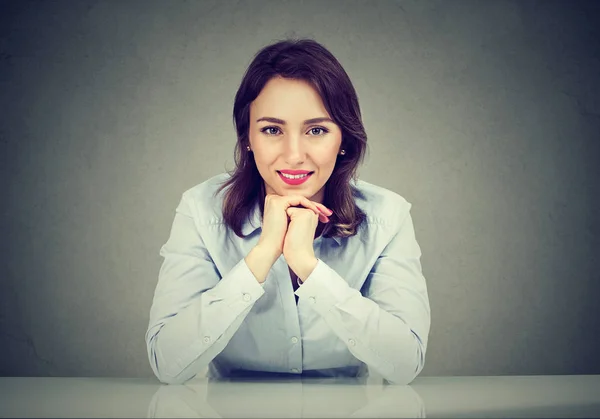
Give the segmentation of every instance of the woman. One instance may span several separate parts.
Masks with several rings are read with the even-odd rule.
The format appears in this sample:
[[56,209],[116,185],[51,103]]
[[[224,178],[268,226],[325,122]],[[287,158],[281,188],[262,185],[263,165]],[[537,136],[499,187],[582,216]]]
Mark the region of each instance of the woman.
[[366,149],[366,137],[356,93],[344,69],[329,51],[313,40],[285,40],[263,48],[254,58],[241,81],[234,103],[234,122],[238,137],[233,174],[220,174],[186,191],[178,205],[170,236],[159,252],[164,259],[153,301],[146,338],[150,364],[155,374],[163,383],[183,383],[207,368],[209,376],[229,376],[277,373],[328,376],[356,376],[375,371],[391,383],[408,384],[422,371],[430,326],[430,309],[427,290],[420,263],[421,252],[415,238],[410,211],[411,204],[396,193],[356,179],[356,171]]

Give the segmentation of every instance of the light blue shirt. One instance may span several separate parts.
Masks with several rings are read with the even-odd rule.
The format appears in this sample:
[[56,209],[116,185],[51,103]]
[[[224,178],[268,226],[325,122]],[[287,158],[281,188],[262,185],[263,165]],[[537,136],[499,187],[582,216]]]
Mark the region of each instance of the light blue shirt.
[[169,238],[160,250],[163,261],[154,295],[146,337],[149,360],[155,375],[163,383],[182,383],[205,371],[211,376],[229,376],[241,374],[281,373],[326,376],[361,376],[372,370],[391,383],[408,384],[420,373],[424,365],[430,325],[430,308],[426,283],[420,264],[421,250],[416,240],[410,210],[411,204],[398,194],[361,180],[352,183],[362,194],[355,202],[368,215],[355,236],[340,239],[319,236],[313,243],[318,265],[295,293],[288,267],[283,255],[275,262],[261,286],[243,259],[258,242],[261,230],[260,208],[256,205],[250,220],[241,227],[246,239],[240,238],[224,223],[221,210],[222,192],[215,199],[212,194],[228,174],[222,173],[184,192],[177,208]]

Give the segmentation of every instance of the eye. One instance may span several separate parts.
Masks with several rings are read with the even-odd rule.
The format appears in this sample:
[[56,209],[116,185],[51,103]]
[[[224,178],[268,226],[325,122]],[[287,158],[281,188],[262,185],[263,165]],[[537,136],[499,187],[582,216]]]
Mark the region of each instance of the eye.
[[[312,128],[308,131],[317,136],[319,135],[322,135],[329,132],[326,128],[320,127],[316,127]],[[317,133],[314,132],[317,131]],[[319,132],[320,131],[322,132]]]
[[277,135],[277,132],[270,131],[273,130],[279,130],[279,128],[274,126],[268,126],[261,129],[260,132],[264,133],[268,135]]
[[[261,129],[260,132],[264,133],[267,135],[276,135],[280,133],[280,129],[278,127],[274,126],[268,126]],[[323,135],[329,132],[330,131],[323,127],[314,127],[309,130],[309,132],[313,136],[318,136]]]

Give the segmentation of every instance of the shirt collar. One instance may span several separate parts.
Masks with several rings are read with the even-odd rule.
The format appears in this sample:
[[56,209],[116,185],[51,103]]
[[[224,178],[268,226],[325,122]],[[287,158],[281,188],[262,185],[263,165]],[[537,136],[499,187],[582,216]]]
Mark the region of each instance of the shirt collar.
[[[245,237],[253,233],[261,227],[261,212],[259,206],[258,199],[251,211],[249,216],[242,225],[242,232]],[[338,237],[332,237],[328,238],[321,236],[323,240],[333,240],[337,245],[341,245],[341,239]]]

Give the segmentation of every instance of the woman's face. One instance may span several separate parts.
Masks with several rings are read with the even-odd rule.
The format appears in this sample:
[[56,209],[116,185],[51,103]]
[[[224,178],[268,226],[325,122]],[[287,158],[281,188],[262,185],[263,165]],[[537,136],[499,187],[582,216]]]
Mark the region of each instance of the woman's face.
[[[330,118],[317,91],[308,82],[277,77],[270,80],[250,106],[249,142],[259,172],[264,181],[267,194],[276,194],[281,196],[298,194],[322,204],[325,185],[333,171],[341,144],[341,129]],[[311,173],[303,180],[297,179],[286,182],[280,171],[306,171]]]

